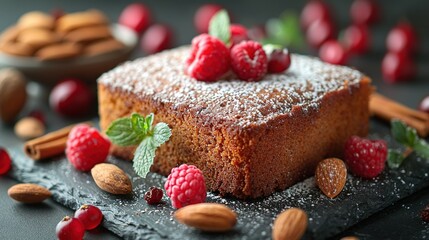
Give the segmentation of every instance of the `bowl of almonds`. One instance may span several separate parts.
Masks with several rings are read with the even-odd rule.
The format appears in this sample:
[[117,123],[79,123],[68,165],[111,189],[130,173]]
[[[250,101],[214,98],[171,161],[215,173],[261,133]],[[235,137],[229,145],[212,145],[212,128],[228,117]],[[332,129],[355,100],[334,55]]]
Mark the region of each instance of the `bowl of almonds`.
[[61,79],[69,77],[76,77],[93,83],[98,76],[130,58],[139,38],[135,32],[118,24],[111,24],[107,18],[100,10],[89,10],[80,12],[65,14],[57,18],[45,13],[36,11],[26,13],[19,18],[15,25],[11,26],[3,31],[0,36],[0,67],[12,67],[18,69],[31,79],[51,86]]

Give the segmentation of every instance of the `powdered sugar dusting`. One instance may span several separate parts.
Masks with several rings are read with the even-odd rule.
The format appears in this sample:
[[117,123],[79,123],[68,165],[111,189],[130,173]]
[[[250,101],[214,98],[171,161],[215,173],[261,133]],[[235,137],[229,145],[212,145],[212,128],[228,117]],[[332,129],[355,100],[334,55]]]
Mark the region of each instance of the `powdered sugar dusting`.
[[248,82],[237,80],[231,74],[224,80],[212,83],[200,82],[184,74],[184,66],[185,60],[189,53],[189,47],[181,47],[158,54],[128,62],[102,75],[99,79],[99,83],[106,85],[114,89],[132,93],[142,98],[150,98],[157,102],[168,104],[174,109],[180,108],[190,112],[195,112],[201,115],[209,116],[212,120],[221,122],[226,121],[230,122],[234,125],[243,127],[253,124],[262,124],[279,116],[292,114],[292,107],[298,106],[305,112],[318,109],[321,100],[326,93],[340,90],[354,86],[358,86],[363,74],[348,67],[343,67],[326,64],[315,58],[299,55],[292,55],[292,63],[290,69],[284,74],[267,74],[261,82]]

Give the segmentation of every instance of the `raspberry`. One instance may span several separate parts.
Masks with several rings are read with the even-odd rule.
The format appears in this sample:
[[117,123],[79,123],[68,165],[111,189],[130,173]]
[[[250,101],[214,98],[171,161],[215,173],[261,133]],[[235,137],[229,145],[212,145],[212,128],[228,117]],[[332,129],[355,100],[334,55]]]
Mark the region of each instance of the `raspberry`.
[[237,24],[232,24],[230,25],[231,41],[231,47],[241,42],[249,39],[248,37],[247,30],[243,25]]
[[103,218],[103,215],[101,211],[98,207],[92,205],[88,205],[84,204],[75,212],[74,217],[78,219],[83,225],[86,230],[90,230],[95,228],[99,226]]
[[268,61],[267,56],[260,43],[253,41],[244,41],[234,46],[231,50],[231,64],[232,68],[235,73],[241,80],[250,81],[256,81],[261,80],[267,71]]
[[387,145],[385,141],[381,140],[374,140],[364,139],[357,136],[353,136],[348,139],[345,148],[345,160],[349,168],[354,174],[363,178],[369,179],[373,178],[377,176],[384,170],[387,153]]
[[218,39],[207,34],[202,34],[192,39],[192,47],[190,55],[186,61],[186,73],[197,80],[210,82],[215,81],[223,75],[229,70],[230,64],[230,60],[229,51],[225,44]]
[[96,129],[84,124],[81,124],[74,127],[70,132],[66,145],[66,154],[68,159],[73,166],[77,169],[83,171],[88,171],[97,164],[105,161],[109,152],[110,145],[110,141],[102,136]]
[[192,165],[183,164],[178,167],[172,169],[170,174],[164,186],[166,190],[168,196],[170,197],[173,207],[180,208],[188,205],[200,203],[205,202],[206,196],[206,190],[205,181],[202,172],[196,167]]
[[153,205],[160,203],[161,200],[163,196],[163,191],[160,189],[156,187],[151,187],[148,189],[150,190],[145,193],[144,198],[148,204]]

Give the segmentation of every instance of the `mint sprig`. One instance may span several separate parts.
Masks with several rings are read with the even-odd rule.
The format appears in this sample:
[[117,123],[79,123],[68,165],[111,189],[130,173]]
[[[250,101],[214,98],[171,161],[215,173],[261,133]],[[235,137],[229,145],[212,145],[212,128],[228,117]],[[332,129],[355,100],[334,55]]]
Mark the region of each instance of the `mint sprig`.
[[305,41],[300,27],[298,15],[292,11],[286,11],[278,18],[274,18],[267,21],[266,27],[268,38],[263,40],[263,44],[275,44],[280,45],[284,47],[288,47],[298,49],[303,49]]
[[171,130],[166,123],[161,122],[153,126],[154,116],[152,113],[144,117],[137,113],[133,113],[130,117],[126,117],[115,120],[111,124],[107,129],[106,134],[113,143],[120,146],[129,146],[138,145],[134,154],[133,167],[136,173],[141,177],[145,177],[149,171],[155,156],[156,149],[168,140],[171,135]]
[[211,19],[209,25],[209,34],[217,38],[223,42],[227,45],[229,45],[231,36],[230,29],[230,20],[228,14],[226,10],[219,10]]

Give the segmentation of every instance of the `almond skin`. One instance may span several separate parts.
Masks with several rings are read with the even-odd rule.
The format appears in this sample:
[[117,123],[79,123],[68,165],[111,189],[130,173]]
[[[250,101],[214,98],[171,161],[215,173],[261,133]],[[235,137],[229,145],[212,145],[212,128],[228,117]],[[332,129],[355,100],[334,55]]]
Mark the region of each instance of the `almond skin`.
[[278,215],[274,222],[272,232],[272,236],[273,240],[299,240],[304,234],[307,228],[308,222],[308,218],[306,213],[302,210],[298,208],[291,208],[284,211]]
[[22,183],[24,184],[17,184],[13,186],[8,189],[8,195],[15,200],[24,203],[39,203],[50,197],[52,195],[50,191],[44,187],[41,186],[36,184]]
[[103,190],[110,193],[115,194],[128,194],[132,192],[132,186],[131,181],[124,171],[115,165],[106,163],[96,164],[91,170],[91,173],[97,186]]
[[186,206],[181,208],[174,213],[174,217],[178,220],[177,221],[186,225],[192,227],[205,231],[212,232],[222,232],[230,230],[234,227],[237,221],[237,214],[228,207],[226,205],[214,203],[200,203]]
[[318,165],[316,169],[315,179],[318,186],[325,195],[330,198],[334,198],[341,192],[345,185],[347,177],[347,171],[345,163],[341,159],[335,158],[329,158],[321,161]]

